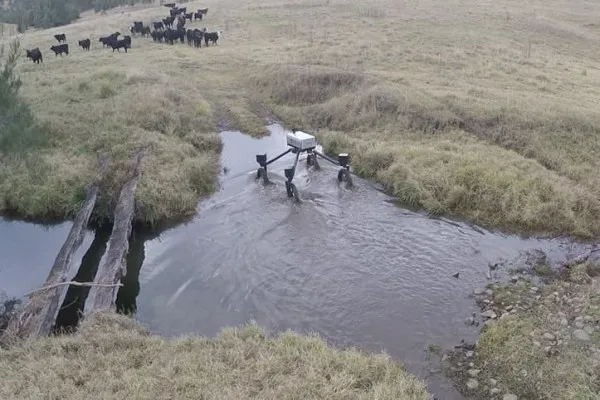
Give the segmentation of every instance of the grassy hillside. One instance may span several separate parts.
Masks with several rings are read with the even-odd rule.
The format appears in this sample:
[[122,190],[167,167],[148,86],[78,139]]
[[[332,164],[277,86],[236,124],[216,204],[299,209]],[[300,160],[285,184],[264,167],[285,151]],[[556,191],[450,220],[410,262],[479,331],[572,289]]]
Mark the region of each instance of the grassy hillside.
[[74,399],[89,398],[116,399],[133,398],[222,399],[336,399],[425,400],[429,399],[422,382],[404,372],[401,365],[383,355],[367,355],[355,350],[334,350],[317,338],[288,333],[270,339],[259,328],[227,329],[214,338],[188,337],[168,340],[148,334],[130,318],[109,314],[99,314],[85,321],[77,334],[34,341],[0,351],[0,398],[7,400],[39,397],[41,392],[48,398]]
[[[129,55],[98,49],[98,36],[117,30],[124,32],[133,20],[149,21],[168,12],[164,7],[113,9],[106,16],[86,15],[81,21],[65,27],[24,34],[25,47],[50,47],[53,33],[66,32],[73,55],[58,60],[45,49],[45,63],[41,67],[22,61],[20,72],[25,83],[23,92],[39,117],[54,133],[54,147],[39,156],[46,164],[41,172],[22,158],[11,161],[1,174],[0,207],[35,217],[49,212],[69,214],[81,195],[81,186],[94,171],[93,152],[103,148],[120,161],[139,143],[152,143],[154,155],[146,161],[138,198],[140,220],[155,220],[193,212],[197,199],[211,191],[217,171],[218,139],[214,132],[221,122],[255,135],[264,133],[264,109],[276,113],[286,124],[317,132],[329,151],[350,150],[355,171],[382,182],[405,203],[423,208],[433,214],[457,215],[484,225],[537,232],[564,233],[586,237],[598,235],[600,214],[599,141],[600,111],[595,107],[600,91],[599,53],[592,51],[600,38],[599,10],[583,1],[572,2],[557,0],[527,2],[466,0],[451,3],[372,0],[209,1],[186,3],[187,8],[210,7],[206,21],[190,25],[225,32],[217,47],[197,49],[153,43],[150,39],[135,39]],[[95,47],[87,54],[76,49],[76,39],[90,36]],[[117,168],[111,179],[118,182]]]

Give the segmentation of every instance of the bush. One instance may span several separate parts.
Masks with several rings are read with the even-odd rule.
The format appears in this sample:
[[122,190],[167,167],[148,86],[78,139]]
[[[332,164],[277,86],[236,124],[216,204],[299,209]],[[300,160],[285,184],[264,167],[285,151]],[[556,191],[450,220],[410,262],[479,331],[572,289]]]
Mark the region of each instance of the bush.
[[[29,107],[19,95],[19,90],[21,86],[21,81],[14,71],[19,55],[20,44],[18,40],[14,40],[11,44],[5,61],[0,63],[0,154],[16,153],[46,144],[47,137],[43,134],[42,129],[36,125],[33,115]],[[3,45],[0,49],[0,60],[3,60],[5,55],[5,49]]]

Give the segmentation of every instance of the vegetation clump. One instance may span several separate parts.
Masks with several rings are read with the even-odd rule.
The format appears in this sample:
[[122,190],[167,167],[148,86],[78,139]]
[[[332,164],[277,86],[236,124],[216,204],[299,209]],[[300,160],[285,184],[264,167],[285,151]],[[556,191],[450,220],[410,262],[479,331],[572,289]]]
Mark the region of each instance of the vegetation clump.
[[260,329],[254,326],[224,330],[216,338],[190,337],[167,339],[149,334],[131,318],[108,313],[90,315],[82,324],[77,333],[15,344],[5,349],[0,349],[0,398],[8,400],[37,397],[39,393],[67,400],[91,397],[108,399],[141,398],[216,399],[224,398],[247,399],[338,399],[429,400],[424,383],[405,372],[400,364],[384,355],[369,355],[353,349],[339,350],[330,347],[317,337],[300,335],[288,332],[275,337],[269,337]]

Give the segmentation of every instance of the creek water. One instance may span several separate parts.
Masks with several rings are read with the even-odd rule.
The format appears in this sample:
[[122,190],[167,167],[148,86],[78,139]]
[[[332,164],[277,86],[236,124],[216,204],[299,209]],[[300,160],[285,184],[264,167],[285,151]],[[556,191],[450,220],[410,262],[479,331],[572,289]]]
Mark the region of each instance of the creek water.
[[[465,325],[465,318],[476,310],[470,294],[488,283],[488,263],[514,259],[529,250],[543,250],[552,262],[559,263],[590,246],[559,239],[526,239],[492,232],[463,223],[431,218],[399,207],[373,183],[354,177],[354,187],[350,189],[337,182],[337,168],[321,159],[321,171],[308,170],[305,161],[300,162],[295,180],[303,202],[296,204],[286,197],[283,170],[292,164],[294,156],[288,155],[268,167],[273,184],[266,186],[255,178],[257,165],[254,154],[268,153],[270,159],[286,149],[285,133],[279,125],[270,125],[271,135],[258,140],[237,132],[223,132],[222,166],[227,172],[222,175],[220,191],[200,203],[197,215],[192,221],[160,233],[135,232],[130,242],[127,277],[116,301],[120,309],[136,312],[136,317],[153,332],[169,336],[190,333],[212,336],[224,327],[254,321],[273,332],[291,329],[302,332],[317,332],[331,344],[341,346],[352,345],[372,351],[384,350],[404,363],[410,371],[427,381],[429,389],[441,399],[458,399],[462,398],[440,374],[433,370],[426,350],[432,343],[448,349],[462,339],[474,341],[480,328]],[[42,283],[70,226],[64,224],[48,231],[25,223],[1,222],[0,227],[0,288],[18,296]],[[90,280],[104,252],[109,233],[100,231],[82,247],[89,248],[82,258],[76,280]],[[83,304],[85,288],[70,288],[64,305]],[[73,307],[66,307],[60,317],[67,324],[77,314]]]

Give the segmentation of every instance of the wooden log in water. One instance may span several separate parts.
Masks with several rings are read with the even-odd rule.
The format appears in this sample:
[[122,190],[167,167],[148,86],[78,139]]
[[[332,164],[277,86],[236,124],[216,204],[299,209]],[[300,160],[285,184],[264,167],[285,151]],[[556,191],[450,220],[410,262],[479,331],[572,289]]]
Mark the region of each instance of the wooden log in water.
[[131,173],[122,188],[114,212],[114,224],[103,263],[99,267],[93,283],[96,285],[91,287],[85,307],[86,314],[99,311],[114,310],[116,299],[121,278],[127,274],[126,257],[128,251],[133,219],[135,210],[135,195],[141,171],[141,162],[145,153],[145,149],[139,149],[134,156],[134,166]]
[[103,175],[109,160],[104,156],[100,161],[100,171],[95,181],[86,186],[86,197],[81,208],[75,217],[72,227],[64,243],[56,257],[50,272],[42,288],[29,294],[29,300],[20,314],[10,321],[7,333],[22,338],[30,337],[32,338],[46,336],[50,333],[56,320],[57,315],[68,288],[67,279],[71,265],[72,258],[82,243],[86,233],[86,228],[98,196]]

